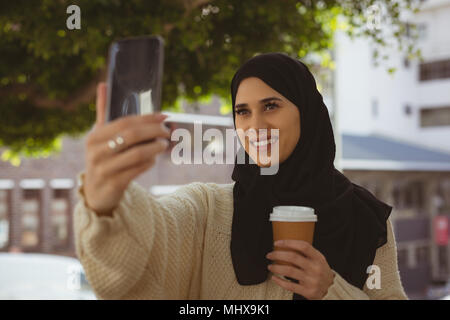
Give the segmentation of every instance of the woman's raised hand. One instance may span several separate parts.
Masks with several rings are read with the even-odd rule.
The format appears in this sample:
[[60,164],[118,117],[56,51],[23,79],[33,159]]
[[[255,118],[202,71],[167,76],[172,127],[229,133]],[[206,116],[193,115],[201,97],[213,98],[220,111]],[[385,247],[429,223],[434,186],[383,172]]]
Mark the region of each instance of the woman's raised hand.
[[[120,118],[109,123],[105,123],[106,95],[106,83],[98,83],[97,90],[96,108],[97,114],[96,123],[93,129],[89,134],[86,141],[84,185],[83,189],[87,205],[99,215],[111,215],[113,209],[118,205],[123,193],[131,181],[154,165],[156,155],[166,150],[169,144],[167,139],[170,139],[170,132],[162,122],[167,116],[159,113],[140,116],[134,115]],[[114,150],[108,145],[119,135],[119,143],[123,138],[123,145],[119,145],[120,150]],[[137,143],[146,141],[155,137],[155,141],[132,146]]]

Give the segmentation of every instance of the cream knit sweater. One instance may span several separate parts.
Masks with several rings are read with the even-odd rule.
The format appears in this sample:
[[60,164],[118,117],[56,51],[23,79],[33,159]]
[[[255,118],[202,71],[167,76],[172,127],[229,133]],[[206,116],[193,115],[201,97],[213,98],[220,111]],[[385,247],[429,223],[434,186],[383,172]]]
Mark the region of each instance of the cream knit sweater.
[[[154,196],[133,180],[126,190],[118,206],[110,217],[98,217],[93,211],[86,207],[81,188],[77,189],[79,198],[74,211],[74,227],[77,255],[82,264],[88,281],[99,299],[239,299],[292,300],[293,293],[280,287],[270,279],[257,285],[245,286],[239,285],[235,277],[230,252],[231,227],[233,210],[233,184],[222,184],[194,182],[180,187],[174,193],[159,197]],[[324,299],[408,299],[404,292],[398,271],[395,239],[389,218],[388,223],[388,242],[377,250],[374,263],[381,269],[381,289],[368,289],[366,284],[362,290],[350,284],[334,271],[335,278]]]

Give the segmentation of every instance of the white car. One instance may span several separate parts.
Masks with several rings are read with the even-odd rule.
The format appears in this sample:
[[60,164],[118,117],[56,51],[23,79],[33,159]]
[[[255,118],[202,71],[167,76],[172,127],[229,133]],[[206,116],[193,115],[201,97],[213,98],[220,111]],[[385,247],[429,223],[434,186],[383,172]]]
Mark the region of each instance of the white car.
[[95,300],[96,297],[86,280],[84,272],[80,262],[74,258],[55,255],[35,253],[0,253],[0,300]]

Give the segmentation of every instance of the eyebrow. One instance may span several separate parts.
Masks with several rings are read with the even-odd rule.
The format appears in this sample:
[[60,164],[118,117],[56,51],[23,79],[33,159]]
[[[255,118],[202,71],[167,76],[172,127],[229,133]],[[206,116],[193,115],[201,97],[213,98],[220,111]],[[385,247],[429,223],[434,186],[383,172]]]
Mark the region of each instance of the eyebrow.
[[[282,101],[280,98],[276,97],[267,97],[269,98],[265,98],[259,101],[260,104],[265,103],[269,101],[275,100]],[[248,106],[248,104],[246,103],[243,103],[235,105],[235,109],[243,108]]]

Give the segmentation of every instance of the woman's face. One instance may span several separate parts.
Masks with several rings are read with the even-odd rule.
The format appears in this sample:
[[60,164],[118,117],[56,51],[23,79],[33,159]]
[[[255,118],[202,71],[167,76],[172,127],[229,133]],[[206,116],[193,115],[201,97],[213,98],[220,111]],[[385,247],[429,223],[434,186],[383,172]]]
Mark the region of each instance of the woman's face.
[[[235,124],[239,139],[248,154],[259,167],[266,167],[285,161],[295,148],[299,140],[301,131],[300,122],[300,113],[297,107],[286,98],[257,77],[251,77],[243,80],[239,85],[235,101]],[[255,138],[263,142],[259,147],[252,142]],[[278,148],[278,157],[271,157],[274,148]],[[271,135],[271,129],[279,129],[279,134],[276,138],[274,133]],[[263,152],[267,155],[267,159],[260,157]],[[264,145],[265,140],[273,142],[265,146]],[[250,134],[250,129],[253,129],[254,134]],[[266,139],[266,134],[270,138]]]

